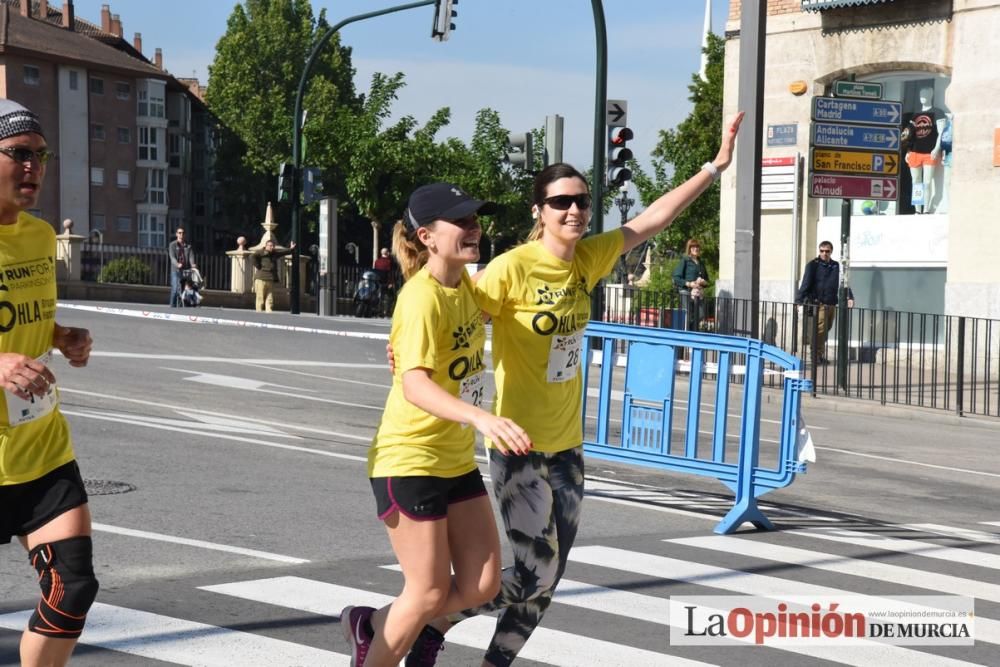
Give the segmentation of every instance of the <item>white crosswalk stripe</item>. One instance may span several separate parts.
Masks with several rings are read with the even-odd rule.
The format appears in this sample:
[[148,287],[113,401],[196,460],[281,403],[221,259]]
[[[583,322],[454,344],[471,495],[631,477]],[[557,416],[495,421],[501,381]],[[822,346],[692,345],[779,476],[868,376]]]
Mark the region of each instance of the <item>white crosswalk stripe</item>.
[[[941,572],[946,562],[1000,569],[1000,556],[988,551],[958,548],[927,541],[944,535],[991,547],[990,533],[935,524],[893,526],[895,536],[903,529],[914,531],[914,540],[887,536],[884,525],[878,532],[821,527],[782,532],[780,541],[758,533],[748,536],[702,536],[668,539],[650,553],[602,545],[578,545],[571,553],[568,575],[557,590],[553,604],[605,615],[609,620],[592,629],[573,624],[571,633],[542,623],[520,654],[522,659],[564,667],[668,666],[699,667],[710,664],[687,657],[688,647],[670,645],[668,633],[639,632],[644,642],[637,647],[625,639],[636,622],[674,628],[684,627],[686,612],[670,599],[677,583],[685,585],[684,595],[693,595],[691,585],[703,588],[711,595],[798,596],[853,596],[879,600],[861,580],[870,580],[913,590],[908,594],[949,594],[1000,604],[1000,586],[991,577],[965,578]],[[194,667],[293,667],[299,665],[349,665],[348,655],[267,636],[100,602],[92,609],[81,643],[144,658]],[[392,595],[300,576],[280,576],[200,586],[200,590],[270,607],[283,607],[336,620],[345,605],[381,606],[393,600]],[[783,646],[755,650],[769,652],[768,664],[794,665],[810,659],[860,667],[875,664],[895,664],[919,667],[956,667],[974,664],[948,655],[947,647],[937,651],[873,643],[869,645],[831,646]],[[481,651],[487,646],[495,628],[495,619],[481,616],[456,625],[447,635],[447,644]],[[1000,621],[989,618],[978,612],[974,625],[977,650],[993,650],[1000,642]],[[26,624],[30,611],[0,614],[0,628],[19,632]],[[846,555],[808,548],[829,541],[863,548],[864,556]],[[824,572],[845,576],[833,587],[811,582]],[[651,579],[657,593],[635,592],[635,576]],[[778,576],[757,574],[761,560],[779,564]],[[579,574],[603,572],[601,585],[585,582]],[[738,563],[741,570],[715,565],[711,562]],[[714,654],[704,651],[691,654],[703,659]],[[439,664],[451,665],[446,651]],[[382,568],[399,572],[399,565],[386,565]],[[967,659],[969,652],[953,654]],[[674,557],[680,551],[687,560]]]

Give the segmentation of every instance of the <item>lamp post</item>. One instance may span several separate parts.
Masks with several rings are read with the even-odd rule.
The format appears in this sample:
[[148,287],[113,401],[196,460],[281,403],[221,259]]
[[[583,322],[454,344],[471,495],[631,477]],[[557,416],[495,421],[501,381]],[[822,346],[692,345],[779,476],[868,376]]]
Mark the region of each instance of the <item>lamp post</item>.
[[332,26],[314,46],[308,58],[299,82],[295,100],[293,119],[293,135],[292,154],[293,174],[290,192],[292,238],[296,245],[293,251],[293,272],[291,281],[290,312],[294,314],[300,314],[300,281],[298,268],[299,264],[300,230],[299,199],[301,171],[303,111],[303,100],[305,85],[320,53],[335,33],[345,26],[363,20],[419,7],[435,4],[439,0],[423,0],[376,11],[352,16]]
[[620,196],[614,200],[620,210],[621,224],[624,225],[627,221],[627,216],[630,209],[635,203],[634,199],[629,197],[627,193],[627,184],[623,184],[620,188]]

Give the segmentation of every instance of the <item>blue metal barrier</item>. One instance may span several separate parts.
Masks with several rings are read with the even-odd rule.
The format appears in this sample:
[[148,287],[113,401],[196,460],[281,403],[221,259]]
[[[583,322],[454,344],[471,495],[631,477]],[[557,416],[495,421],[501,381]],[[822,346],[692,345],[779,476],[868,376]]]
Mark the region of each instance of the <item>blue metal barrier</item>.
[[[599,391],[595,431],[587,434],[587,393],[591,364],[583,364],[585,451],[589,456],[716,478],[736,494],[733,507],[715,528],[715,533],[732,533],[747,521],[762,529],[774,529],[757,505],[758,496],[793,483],[796,473],[805,472],[805,464],[798,461],[797,446],[801,392],[811,391],[811,381],[802,378],[803,361],[777,348],[756,340],[732,336],[592,322],[587,325],[583,359],[589,360],[600,352]],[[762,386],[766,374],[784,376],[778,456],[772,467],[759,465]],[[697,449],[703,387],[711,376],[715,376],[713,431],[711,453],[702,457]],[[742,412],[737,451],[727,445],[727,425],[731,385],[742,385]],[[682,452],[673,446],[675,407],[687,401]],[[612,397],[620,390],[622,397],[620,438],[611,441]],[[687,399],[678,399],[678,377],[683,378],[689,365]],[[614,373],[620,359],[624,361],[624,375]],[[601,350],[592,350],[597,340]]]

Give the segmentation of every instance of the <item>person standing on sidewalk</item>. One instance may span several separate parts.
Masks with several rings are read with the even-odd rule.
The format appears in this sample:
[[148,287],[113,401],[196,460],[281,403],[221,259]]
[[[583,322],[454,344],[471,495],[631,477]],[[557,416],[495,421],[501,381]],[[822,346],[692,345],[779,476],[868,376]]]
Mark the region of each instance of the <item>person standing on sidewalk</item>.
[[171,263],[171,276],[170,307],[182,307],[181,298],[182,285],[190,270],[197,268],[194,258],[193,249],[186,239],[186,234],[184,228],[178,228],[175,233],[175,239],[168,245],[168,253]]
[[[818,256],[807,263],[799,289],[796,295],[795,303],[804,307],[803,347],[810,346],[812,363],[827,363],[825,353],[828,332],[832,328],[836,313],[840,280],[840,263],[832,259],[833,244],[827,240],[819,244]],[[854,294],[848,286],[847,291],[847,308],[854,308]]]
[[256,311],[273,312],[273,293],[274,287],[279,281],[278,268],[280,259],[292,253],[297,245],[292,241],[286,250],[276,250],[274,240],[265,241],[264,247],[254,251],[253,261],[254,267],[254,291],[256,295],[255,306]]
[[59,326],[56,322],[55,233],[52,225],[25,212],[36,208],[51,152],[47,148],[39,117],[15,101],[0,98],[0,263],[6,270],[0,284],[0,306],[10,311],[9,325],[0,332],[0,384],[3,406],[0,410],[0,545],[18,537],[36,574],[42,595],[20,641],[21,667],[60,667],[68,663],[100,586],[94,574],[90,516],[84,484],[76,462],[67,421],[61,413],[55,375],[50,367],[53,347],[74,367],[86,366],[93,341],[86,329]]
[[508,417],[494,415],[481,408],[485,386],[485,324],[465,265],[478,261],[481,230],[477,214],[494,211],[495,204],[475,199],[449,183],[436,183],[419,188],[410,196],[405,221],[394,228],[394,250],[406,279],[393,312],[390,341],[395,353],[393,381],[381,422],[368,454],[368,473],[376,501],[378,516],[384,523],[405,579],[403,590],[393,602],[382,609],[348,606],[341,615],[342,632],[351,649],[351,667],[395,667],[410,649],[424,625],[432,618],[489,602],[497,593],[500,585],[500,542],[490,502],[473,452],[476,429],[505,454],[525,454],[532,446],[524,430]]

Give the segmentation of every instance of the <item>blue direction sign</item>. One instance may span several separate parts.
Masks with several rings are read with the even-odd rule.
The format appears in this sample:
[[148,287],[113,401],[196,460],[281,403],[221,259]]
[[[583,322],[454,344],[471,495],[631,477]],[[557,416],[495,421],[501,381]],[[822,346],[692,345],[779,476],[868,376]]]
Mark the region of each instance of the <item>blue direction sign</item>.
[[814,122],[811,126],[811,145],[819,147],[863,149],[867,150],[898,151],[900,147],[900,129],[880,126]]
[[866,123],[895,126],[899,126],[902,118],[902,104],[898,102],[884,101],[871,101],[823,97],[814,97],[812,107],[812,119],[818,121],[823,121],[857,123]]

